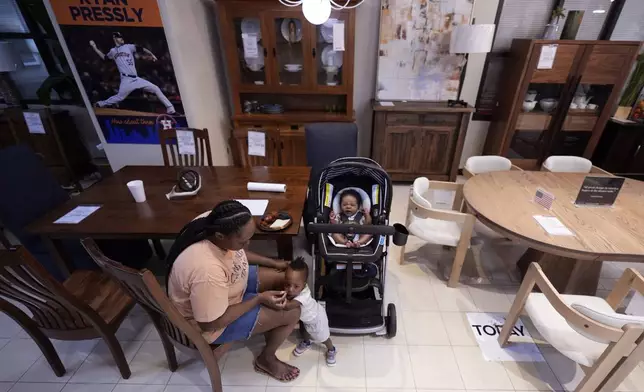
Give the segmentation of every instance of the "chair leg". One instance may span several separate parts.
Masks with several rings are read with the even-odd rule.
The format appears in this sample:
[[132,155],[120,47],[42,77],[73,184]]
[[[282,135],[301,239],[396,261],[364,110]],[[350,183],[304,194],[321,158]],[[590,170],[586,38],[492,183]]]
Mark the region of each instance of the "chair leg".
[[10,317],[26,331],[38,346],[51,367],[53,372],[58,377],[65,376],[66,370],[51,341],[43,333],[32,319],[21,310],[10,303],[0,298],[0,311],[2,311]]
[[462,238],[458,244],[452,267],[452,268],[448,282],[448,287],[457,287],[459,283],[461,273],[469,247],[469,239],[465,242]]
[[644,338],[640,338],[640,341],[638,345],[631,353],[628,357],[619,364],[607,378],[606,382],[600,387],[599,392],[613,392],[640,363],[644,360]]
[[178,367],[178,363],[176,357],[176,353],[174,347],[167,334],[162,328],[160,323],[160,319],[155,315],[148,313],[152,320],[153,324],[159,335],[163,346],[168,363],[169,371],[175,372]]
[[205,365],[210,377],[212,389],[213,392],[223,392],[223,387],[221,383],[221,375],[219,367],[218,362],[213,352],[207,354],[206,356],[202,355]]
[[121,375],[124,379],[129,379],[131,375],[131,371],[128,363],[120,344],[113,333],[103,333],[102,331],[103,338],[108,347],[119,370]]
[[529,269],[511,307],[499,336],[498,341],[501,347],[504,347],[507,343],[512,330],[518,320],[521,313],[522,312],[528,297],[535,284],[534,271]]
[[166,254],[164,249],[159,239],[152,239],[152,241],[153,247],[157,256],[160,260],[165,260],[166,258]]

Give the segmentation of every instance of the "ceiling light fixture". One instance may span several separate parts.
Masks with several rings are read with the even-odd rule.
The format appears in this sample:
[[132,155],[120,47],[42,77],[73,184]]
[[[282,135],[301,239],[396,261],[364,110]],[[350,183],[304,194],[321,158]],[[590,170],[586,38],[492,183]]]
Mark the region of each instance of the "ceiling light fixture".
[[601,14],[606,13],[606,10],[598,9],[597,10],[593,10],[592,13],[597,14]]
[[306,19],[313,24],[319,25],[327,21],[330,15],[332,9],[335,10],[352,9],[357,7],[362,4],[365,0],[335,0],[279,0],[281,4],[290,7],[302,6],[302,10]]

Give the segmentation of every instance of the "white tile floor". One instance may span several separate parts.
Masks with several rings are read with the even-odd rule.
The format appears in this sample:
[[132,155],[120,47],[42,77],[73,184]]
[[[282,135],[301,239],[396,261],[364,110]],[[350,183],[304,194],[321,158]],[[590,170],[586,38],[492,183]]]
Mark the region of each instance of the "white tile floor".
[[[278,353],[279,357],[302,368],[300,377],[292,384],[283,384],[253,372],[251,362],[262,342],[257,340],[235,345],[220,362],[225,392],[323,392],[504,391],[530,391],[573,390],[582,377],[581,368],[547,345],[539,345],[547,363],[496,363],[484,361],[465,317],[467,311],[507,312],[519,283],[509,267],[519,258],[521,251],[503,245],[482,251],[483,263],[493,284],[479,285],[462,284],[459,288],[446,288],[441,269],[450,262],[453,254],[438,247],[427,247],[412,239],[406,248],[414,261],[401,266],[398,262],[399,254],[394,250],[389,264],[386,299],[396,304],[398,311],[398,335],[392,339],[371,336],[333,337],[339,351],[337,367],[330,368],[325,365],[322,349],[311,350],[298,359],[292,358],[290,353],[295,344],[294,338],[285,342]],[[5,314],[0,314],[0,392],[210,392],[207,372],[199,360],[178,353],[180,367],[175,373],[169,372],[158,336],[143,313],[135,307],[118,334],[132,371],[132,377],[126,381],[121,378],[105,345],[101,341],[54,342],[68,373],[60,379],[54,375],[35,344]],[[605,295],[627,265],[623,263],[605,263],[598,293]],[[396,186],[391,217],[393,221],[404,221],[408,186]],[[644,392],[644,367],[639,366],[618,390]],[[534,337],[539,335],[531,328]]]

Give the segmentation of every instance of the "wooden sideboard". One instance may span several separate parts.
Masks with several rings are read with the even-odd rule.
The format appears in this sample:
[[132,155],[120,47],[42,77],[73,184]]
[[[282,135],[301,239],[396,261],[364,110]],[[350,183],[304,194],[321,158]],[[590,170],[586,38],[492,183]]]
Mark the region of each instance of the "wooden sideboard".
[[379,102],[373,100],[374,119],[372,143],[372,158],[379,162],[395,181],[412,181],[416,178],[423,176],[433,180],[452,181],[456,179],[466,133],[473,107],[449,108],[446,102],[410,102],[394,101],[392,106],[384,106]]
[[[640,48],[640,42],[618,41],[544,40],[515,39],[511,45],[510,56],[499,91],[505,92],[500,96],[486,139],[484,154],[504,156],[512,160],[513,164],[527,170],[537,170],[549,155],[577,155],[591,159],[607,123],[616,106],[622,89]],[[556,51],[553,64],[541,64],[542,52],[552,48]],[[533,109],[523,108],[524,100],[535,95],[537,102]],[[591,106],[577,107],[578,98],[589,97]],[[542,99],[550,99],[551,109]]]
[[[219,31],[222,38],[232,102],[232,119],[233,129],[230,140],[230,145],[236,165],[247,167],[259,165],[306,166],[306,146],[303,124],[319,122],[353,122],[353,81],[355,26],[355,10],[349,9],[332,12],[329,23],[317,26],[310,23],[304,18],[300,7],[292,8],[281,5],[277,0],[218,0]],[[248,156],[248,131],[264,132],[266,141],[266,156]],[[345,23],[345,51],[333,52],[332,34],[334,23]],[[268,114],[256,109],[264,104],[280,104],[284,109],[284,113]],[[254,110],[248,107],[254,102]],[[257,38],[255,43],[249,37]]]

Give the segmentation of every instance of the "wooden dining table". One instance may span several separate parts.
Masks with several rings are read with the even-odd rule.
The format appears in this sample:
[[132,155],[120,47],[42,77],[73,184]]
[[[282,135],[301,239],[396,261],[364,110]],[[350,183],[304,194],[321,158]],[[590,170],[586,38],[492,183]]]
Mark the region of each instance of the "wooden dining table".
[[[179,172],[186,168],[154,166],[127,166],[49,212],[27,228],[29,232],[42,236],[61,268],[69,267],[62,249],[57,240],[89,237],[97,239],[174,239],[183,226],[200,214],[210,210],[219,202],[229,199],[268,199],[267,211],[287,211],[293,219],[293,224],[284,230],[276,232],[267,232],[257,229],[254,238],[276,240],[279,258],[290,260],[293,254],[292,238],[299,234],[311,168],[305,167],[204,167],[190,168],[201,174],[202,188],[196,196],[170,200],[166,196],[176,183]],[[53,223],[76,207],[88,205],[101,207],[78,224],[67,224]],[[286,193],[263,192],[251,192],[247,190],[247,182],[286,183]],[[126,185],[130,180],[142,180],[147,198],[146,202],[136,203]]]
[[[480,174],[469,179],[464,186],[464,197],[467,208],[485,225],[506,237],[530,247],[516,265],[524,272],[531,262],[538,262],[552,283],[560,292],[578,294],[595,295],[603,261],[623,261],[644,262],[644,182],[626,179],[614,205],[609,207],[576,206],[574,202],[584,179],[589,174],[521,171],[509,171]],[[551,216],[559,219],[574,235],[570,236],[550,236],[533,217],[536,215]],[[538,187],[555,195],[554,202],[549,210],[533,201]]]

